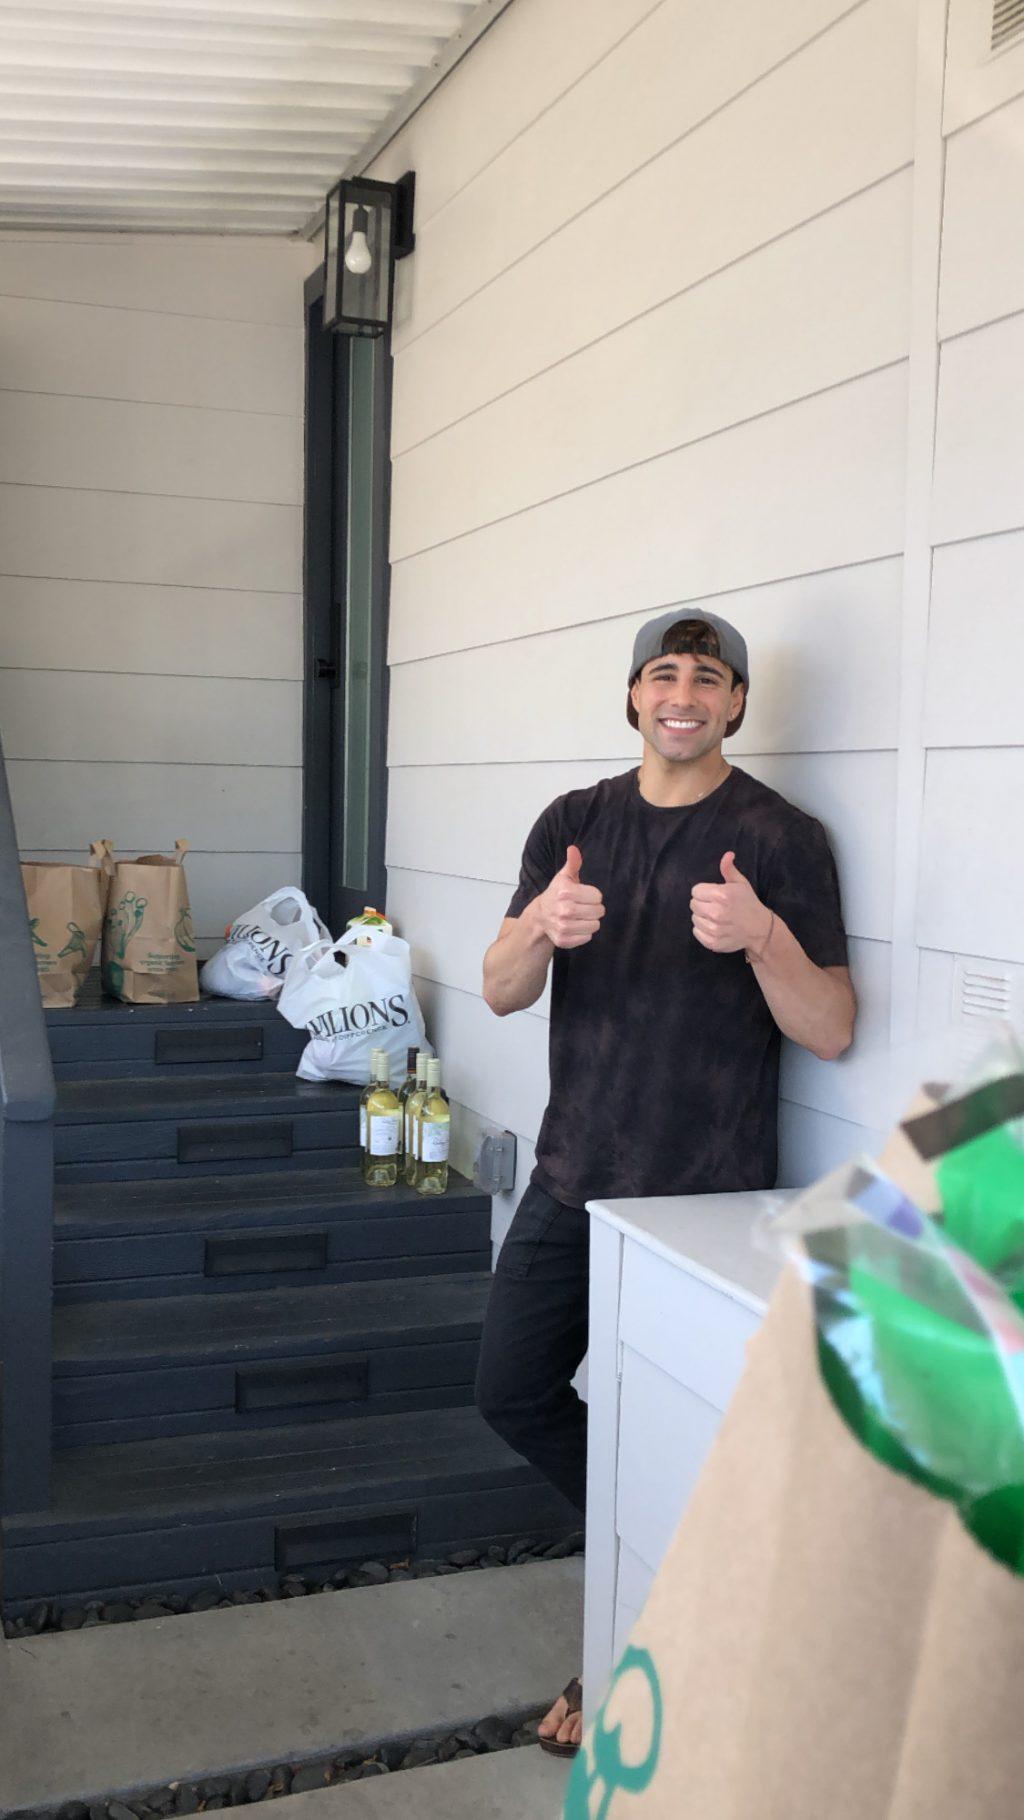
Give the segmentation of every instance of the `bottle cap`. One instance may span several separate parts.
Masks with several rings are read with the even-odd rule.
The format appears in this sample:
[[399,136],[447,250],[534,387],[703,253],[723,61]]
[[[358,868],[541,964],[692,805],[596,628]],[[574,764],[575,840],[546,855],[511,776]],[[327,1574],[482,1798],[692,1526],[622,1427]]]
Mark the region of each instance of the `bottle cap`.
[[427,1088],[439,1088],[441,1080],[441,1062],[439,1057],[430,1057],[427,1062]]

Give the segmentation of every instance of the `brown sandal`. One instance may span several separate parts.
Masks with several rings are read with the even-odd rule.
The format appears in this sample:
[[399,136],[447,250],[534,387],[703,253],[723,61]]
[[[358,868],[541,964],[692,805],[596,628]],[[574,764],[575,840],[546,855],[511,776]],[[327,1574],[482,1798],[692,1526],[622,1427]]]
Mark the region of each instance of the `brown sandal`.
[[[566,1701],[566,1718],[582,1711],[582,1685],[578,1677],[574,1677],[567,1685],[560,1696]],[[577,1755],[580,1748],[578,1744],[567,1742],[560,1742],[556,1739],[539,1736],[538,1741],[542,1750],[562,1758],[571,1758]]]

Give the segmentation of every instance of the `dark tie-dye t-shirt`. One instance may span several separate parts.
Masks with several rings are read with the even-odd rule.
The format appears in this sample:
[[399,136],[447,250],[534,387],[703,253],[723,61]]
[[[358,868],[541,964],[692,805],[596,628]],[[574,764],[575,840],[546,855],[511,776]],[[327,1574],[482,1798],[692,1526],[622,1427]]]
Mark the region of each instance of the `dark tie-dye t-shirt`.
[[516,917],[564,865],[569,843],[583,852],[582,882],[600,888],[607,913],[591,943],[553,955],[550,1033],[550,1098],[538,1141],[534,1181],[562,1203],[582,1207],[588,1199],[740,1190],[773,1186],[777,1168],[777,1107],[780,1034],[743,952],[723,954],[706,950],[693,935],[689,897],[696,882],[721,883],[720,859],[729,850],[763,902],[784,920],[813,962],[825,968],[848,961],[835,866],[822,825],[736,767],[705,801],[683,808],[658,808],[641,797],[636,769],[558,798],[541,816],[527,839],[519,882],[506,914]]

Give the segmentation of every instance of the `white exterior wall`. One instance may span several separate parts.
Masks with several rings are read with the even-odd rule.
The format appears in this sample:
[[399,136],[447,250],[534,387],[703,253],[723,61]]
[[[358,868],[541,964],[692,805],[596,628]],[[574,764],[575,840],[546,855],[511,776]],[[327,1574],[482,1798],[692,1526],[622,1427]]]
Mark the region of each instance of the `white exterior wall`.
[[837,852],[861,1012],[858,1049],[835,1065],[790,1048],[783,1072],[782,1180],[801,1181],[879,1135],[886,1120],[869,1058],[888,1043],[902,704],[899,661],[903,607],[915,183],[916,7],[891,0],[710,3],[518,0],[373,167],[376,176],[417,169],[417,250],[399,273],[393,422],[389,906],[414,943],[423,994],[456,1100],[519,1134],[523,1186],[546,1096],[547,1004],[499,1022],[480,998],[480,960],[507,904],[528,826],[553,796],[635,763],[640,745],[623,718],[627,661],[636,625],[669,606],[718,609],[742,625],[752,652],[751,708],[730,755],[824,820]]
[[188,873],[197,932],[208,948],[232,915],[299,871],[301,785],[301,545],[304,275],[317,260],[317,249],[284,241],[38,235],[0,240],[0,664],[0,714],[20,845],[26,857],[79,858],[93,836],[112,836],[123,854],[168,849],[179,834],[192,842]]

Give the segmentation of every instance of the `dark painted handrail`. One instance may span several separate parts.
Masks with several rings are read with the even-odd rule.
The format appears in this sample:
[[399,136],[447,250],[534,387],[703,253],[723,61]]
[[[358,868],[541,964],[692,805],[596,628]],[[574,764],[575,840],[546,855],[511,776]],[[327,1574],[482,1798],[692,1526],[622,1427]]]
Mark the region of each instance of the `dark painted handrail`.
[[51,1431],[54,1078],[39,989],[5,766],[0,746],[0,1163],[0,1505],[5,1513],[46,1508],[50,1501]]

